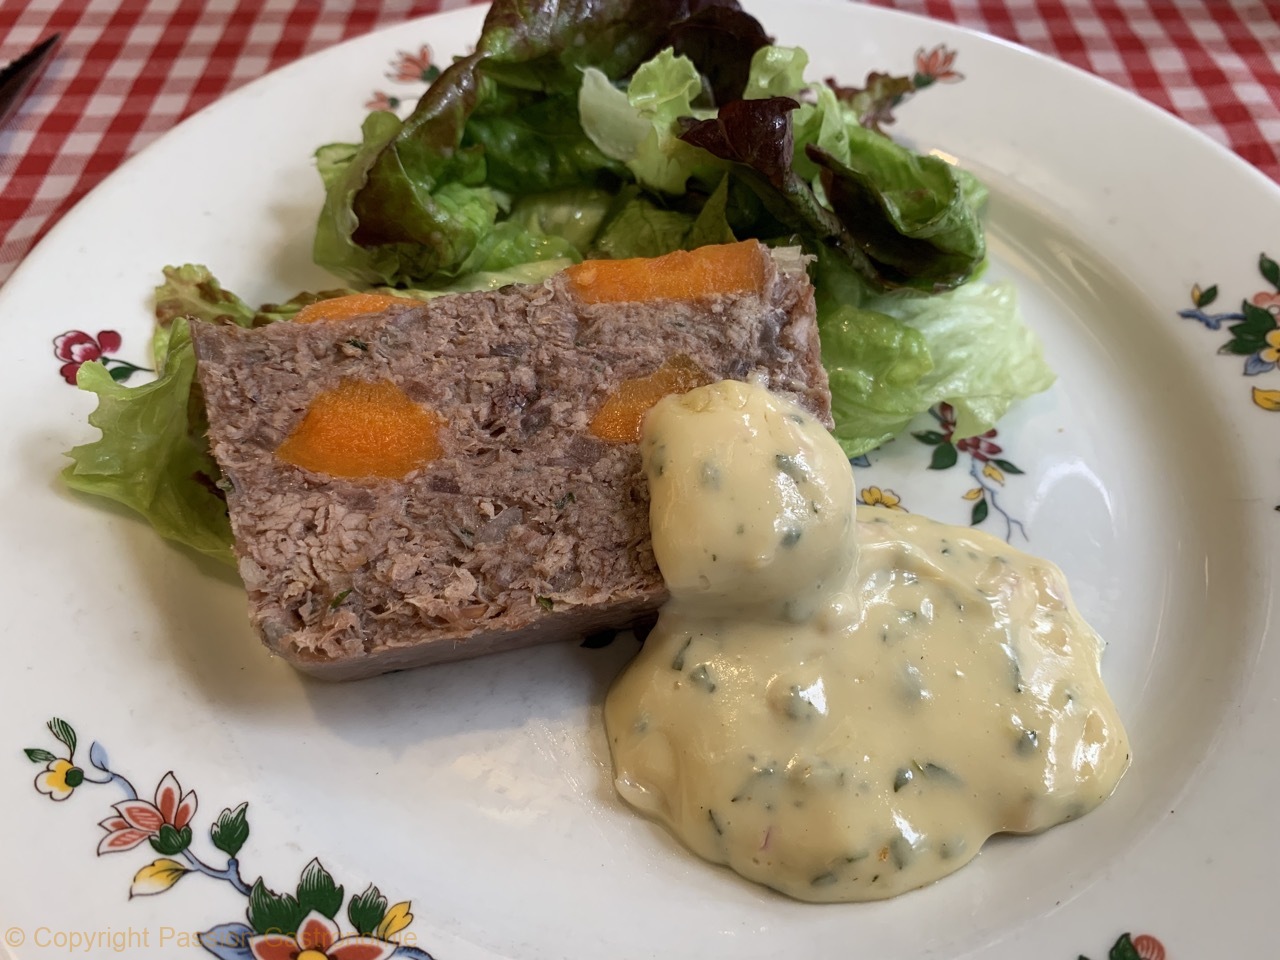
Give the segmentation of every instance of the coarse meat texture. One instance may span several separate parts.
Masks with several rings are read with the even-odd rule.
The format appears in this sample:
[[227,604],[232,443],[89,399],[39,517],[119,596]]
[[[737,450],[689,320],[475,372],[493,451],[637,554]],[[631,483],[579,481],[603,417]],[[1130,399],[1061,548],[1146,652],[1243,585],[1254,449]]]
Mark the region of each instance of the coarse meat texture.
[[[636,443],[605,442],[590,433],[591,418],[623,381],[648,377],[674,356],[690,357],[712,380],[760,378],[768,388],[789,395],[830,426],[830,396],[815,323],[813,292],[798,256],[767,255],[763,290],[693,299],[583,304],[564,273],[541,284],[454,295],[343,320],[247,329],[203,322],[191,324],[212,450],[228,482],[228,506],[252,622],[270,650],[305,672],[329,679],[349,679],[635,625],[650,618],[667,596],[649,542],[647,491]],[[276,455],[318,394],[350,380],[393,383],[439,418],[441,455],[399,479],[344,479],[295,466]]]

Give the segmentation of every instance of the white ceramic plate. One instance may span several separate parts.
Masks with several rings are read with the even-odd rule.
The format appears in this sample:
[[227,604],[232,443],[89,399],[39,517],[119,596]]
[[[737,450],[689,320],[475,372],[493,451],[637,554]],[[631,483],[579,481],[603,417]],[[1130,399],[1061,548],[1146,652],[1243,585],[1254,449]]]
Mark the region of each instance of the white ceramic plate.
[[[64,450],[94,435],[84,422],[93,400],[64,384],[52,342],[67,330],[121,332],[112,356],[145,362],[151,287],[164,263],[207,262],[228,286],[257,302],[328,284],[307,257],[321,190],[308,158],[314,145],[353,136],[374,88],[412,99],[423,87],[383,76],[399,53],[429,45],[437,61],[469,47],[482,17],[475,8],[365,36],[275,73],[210,107],[125,166],[60,223],[3,290],[6,428],[1,435],[3,621],[0,922],[9,957],[245,955],[246,883],[290,893],[303,873],[325,901],[325,871],[343,891],[327,891],[341,934],[353,933],[348,902],[374,883],[391,903],[380,932],[404,957],[509,958],[860,956],[882,958],[1214,957],[1271,955],[1280,776],[1272,735],[1280,721],[1280,628],[1271,620],[1280,547],[1277,350],[1278,279],[1258,254],[1280,257],[1280,191],[1249,166],[1147,104],[1056,62],[944,25],[863,6],[775,1],[750,4],[781,42],[806,46],[814,75],[858,79],[869,69],[911,71],[915,52],[946,44],[965,80],[925,91],[902,110],[896,134],[959,159],[989,182],[993,274],[1014,279],[1061,382],[1008,417],[989,447],[960,452],[953,468],[929,471],[932,446],[906,436],[859,471],[864,500],[891,490],[908,508],[964,524],[986,505],[984,525],[1063,565],[1086,614],[1110,641],[1103,669],[1132,735],[1136,761],[1114,798],[1090,816],[1036,838],[998,840],[957,876],[887,903],[817,907],[789,901],[697,860],[614,797],[600,718],[602,692],[635,646],[622,640],[601,651],[559,645],[338,687],[307,681],[267,657],[248,629],[239,585],[209,564],[162,542],[131,516],[69,493],[56,478]],[[166,865],[150,844],[94,856],[131,788],[149,802],[168,771],[198,798],[191,849]],[[209,835],[221,813],[245,802],[249,833],[232,871]],[[83,781],[66,797],[62,788],[71,727]],[[1252,342],[1228,328],[1252,300]],[[1252,358],[1218,353],[1233,337]]]

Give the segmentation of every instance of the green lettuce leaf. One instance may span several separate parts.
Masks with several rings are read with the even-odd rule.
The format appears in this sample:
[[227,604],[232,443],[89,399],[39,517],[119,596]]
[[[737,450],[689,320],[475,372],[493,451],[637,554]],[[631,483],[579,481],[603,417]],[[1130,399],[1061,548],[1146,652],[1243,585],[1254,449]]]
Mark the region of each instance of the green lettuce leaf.
[[635,257],[655,257],[684,247],[686,239],[696,219],[691,215],[680,211],[663,209],[644,197],[632,195],[609,221],[597,239],[594,253],[598,256],[616,259]]
[[706,245],[733,243],[737,238],[729,221],[730,176],[725,175],[703,205],[684,240],[684,248],[690,250]]
[[807,157],[822,168],[820,176],[825,196],[832,209],[857,235],[861,246],[874,265],[879,279],[888,286],[908,286],[927,291],[949,290],[970,279],[985,259],[985,236],[977,214],[949,164],[937,157],[918,155],[878,133],[856,125],[846,129],[849,144],[846,161],[812,143],[806,147]]
[[575,94],[548,96],[522,93],[518,95],[494,96],[481,104],[467,122],[463,138],[463,150],[476,146],[482,149],[485,161],[486,186],[514,195],[547,192],[594,184],[604,172],[616,175],[622,167],[605,155],[586,135],[578,118],[578,99]]
[[626,76],[657,50],[670,44],[669,34],[703,4],[686,0],[497,0],[488,13],[476,50],[489,58],[485,67],[507,83],[527,89],[550,89],[565,92],[577,89],[579,71],[592,65],[612,77]]
[[449,293],[495,290],[512,283],[529,284],[540,283],[577,262],[579,258],[551,259],[519,264],[503,269],[468,273],[449,284],[429,291],[417,290],[394,290],[395,295],[415,297],[426,300]]
[[229,323],[244,327],[255,327],[290,319],[304,306],[322,300],[348,295],[356,291],[349,288],[338,288],[299,294],[281,304],[268,303],[255,308],[230,291],[226,290],[205,266],[196,264],[163,267],[164,282],[155,288],[155,314],[157,322],[152,341],[152,349],[156,370],[163,372],[173,320],[182,317],[208,322]]
[[691,177],[708,184],[716,181],[722,166],[706,153],[678,139],[677,119],[694,115],[693,101],[702,93],[702,78],[692,60],[666,49],[638,68],[625,91],[618,89],[602,71],[591,68],[584,70],[578,101],[579,118],[586,135],[606,156],[623,163],[641,186],[670,194],[683,194]]
[[734,3],[723,0],[695,1],[688,4],[688,16],[673,23],[658,46],[671,46],[677,54],[690,58],[705,78],[713,103],[720,105],[743,97],[753,55],[759,49],[773,42],[760,23]]
[[164,282],[155,288],[155,312],[158,325],[167,326],[180,317],[190,317],[210,322],[231,323],[244,327],[253,327],[257,311],[235,294],[225,289],[204,265],[184,264],[179,266],[167,266],[163,268]]
[[795,145],[791,113],[801,105],[789,97],[772,97],[764,99],[742,100],[726,103],[712,119],[681,118],[681,139],[731,163],[730,175],[757,195],[761,212],[760,219],[740,235],[767,239],[794,232],[811,252],[828,251],[875,283],[883,282],[874,265],[863,252],[853,228],[822,202],[810,185],[794,168]]
[[[436,78],[404,123],[389,113],[374,113],[365,122],[360,145],[331,144],[316,155],[327,191],[312,251],[318,264],[357,284],[435,287],[454,281],[490,253],[477,250],[514,197],[576,186],[601,186],[624,171],[581,130],[577,107],[582,71],[591,66],[613,81],[631,74],[683,24],[694,38],[725,30],[718,15],[698,19],[703,3],[689,0],[498,0],[491,6],[474,53],[456,60]],[[750,17],[741,13],[731,35],[745,38]],[[754,45],[737,46],[748,59]]]
[[[361,144],[331,144],[317,150],[317,165],[327,190],[313,243],[313,259],[319,265],[359,286],[396,285],[418,277],[428,277],[461,263],[496,221],[499,207],[492,190],[482,185],[484,167],[477,151],[456,150],[450,160],[433,164],[428,160],[381,176],[376,191],[366,192],[373,166],[404,127],[391,113],[374,112],[364,120]],[[456,96],[435,107],[446,118],[463,110],[459,102],[474,90],[473,76],[469,85],[456,87]],[[363,197],[360,213],[355,206],[357,196]],[[403,211],[403,220],[396,219],[395,210]]]
[[456,272],[459,280],[477,272],[490,273],[509,270],[522,265],[553,260],[576,261],[579,257],[575,247],[563,238],[547,235],[512,221],[505,221],[495,225],[480,241]]
[[1046,389],[1055,381],[1038,338],[1018,317],[1014,287],[1008,283],[971,282],[953,291],[927,296],[905,290],[887,294],[874,292],[865,279],[827,251],[814,266],[817,307],[823,361],[831,380],[836,436],[850,457],[865,453],[905,430],[913,418],[944,401],[956,408],[955,440],[978,435],[993,427],[1014,403]]
[[806,87],[804,72],[809,60],[807,53],[802,48],[774,46],[770,45],[758,49],[752,56],[748,76],[742,96],[743,99],[765,99],[779,96],[797,98]]
[[886,297],[868,302],[867,308],[889,310],[903,324],[923,336],[934,366],[921,380],[920,387],[926,408],[944,401],[954,406],[956,417],[955,439],[978,435],[993,427],[1015,402],[1048,389],[1056,379],[1044,356],[1042,344],[1034,332],[1019,319],[1015,292],[1011,282],[971,283],[934,297]]
[[100,362],[81,365],[77,386],[98,396],[98,405],[88,421],[103,433],[98,440],[73,448],[68,454],[72,461],[62,472],[65,481],[72,489],[113,500],[141,514],[161,536],[181,543],[222,562],[233,564],[232,537],[225,500],[215,486],[221,475],[206,446],[203,422],[188,417],[190,394],[196,368],[187,319],[180,317],[173,320],[162,374],[154,382],[130,388],[115,382]]
[[536,282],[571,264],[578,262],[591,250],[604,222],[618,200],[609,192],[588,187],[579,187],[523,197],[517,202],[506,219],[496,223],[479,241],[468,256],[457,269],[438,274],[430,290],[403,290],[402,294],[426,296],[433,292],[490,289],[508,282]]
[[829,311],[820,318],[822,360],[829,376],[835,427],[833,433],[849,457],[857,457],[893,438],[930,405],[921,381],[934,367],[925,335],[882,313],[845,305]]
[[530,195],[520,198],[513,207],[508,219],[529,232],[562,239],[583,256],[590,250],[595,238],[615,203],[615,196],[611,191],[590,187],[579,187],[543,194]]
[[803,102],[794,115],[795,136],[794,169],[818,194],[822,196],[821,168],[808,157],[807,148],[812,145],[837,158],[848,159],[850,151],[849,127],[854,122],[848,111],[840,105],[833,91],[824,85],[814,84],[808,88],[812,96],[812,102]]

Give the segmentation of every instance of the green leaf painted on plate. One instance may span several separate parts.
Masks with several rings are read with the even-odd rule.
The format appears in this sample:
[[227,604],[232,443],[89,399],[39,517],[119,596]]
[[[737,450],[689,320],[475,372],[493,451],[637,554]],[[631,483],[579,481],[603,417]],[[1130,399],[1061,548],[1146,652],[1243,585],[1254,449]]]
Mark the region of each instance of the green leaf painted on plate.
[[297,900],[290,894],[279,895],[266,888],[260,877],[254,884],[250,892],[247,915],[250,924],[258,934],[272,933],[290,936],[296,934],[299,924],[305,914],[301,911]]
[[48,728],[55,738],[67,746],[70,753],[74,754],[77,742],[75,731],[66,721],[55,717],[48,722]]
[[1129,933],[1124,933],[1117,941],[1109,953],[1109,960],[1144,960],[1133,943]]
[[247,801],[232,809],[224,809],[210,829],[211,839],[215,847],[232,857],[236,856],[248,838],[250,830],[247,821]]
[[1263,277],[1280,291],[1280,264],[1263,253],[1259,259],[1259,268]]
[[980,524],[988,517],[989,511],[988,503],[985,495],[975,503],[972,509],[971,518],[971,525],[975,526]]
[[1230,329],[1236,331],[1264,334],[1277,326],[1277,319],[1268,310],[1243,300],[1241,309],[1245,319],[1241,322],[1232,325]]
[[934,448],[929,469],[938,470],[952,468],[958,461],[958,451],[952,443],[941,443]]
[[58,759],[55,755],[45,749],[39,748],[26,748],[24,752],[29,760],[34,763],[48,763]]
[[314,909],[332,920],[336,917],[344,898],[344,888],[336,885],[331,875],[316,858],[304,867],[297,889],[297,900],[298,906],[304,916]]
[[1278,325],[1276,319],[1270,312],[1247,301],[1243,301],[1240,307],[1245,319],[1229,326],[1232,338],[1219,352],[1246,356],[1256,353],[1266,345],[1265,337]]
[[992,463],[1003,471],[1008,474],[1017,475],[1025,473],[1010,461],[1002,459],[992,459]]
[[1202,308],[1211,304],[1216,300],[1219,290],[1216,284],[1200,292],[1195,301],[1195,306]]
[[191,826],[187,825],[179,829],[167,823],[162,825],[157,835],[149,838],[150,845],[159,853],[166,856],[171,856],[180,853],[189,847],[193,838]]
[[1249,356],[1255,354],[1265,346],[1265,339],[1261,336],[1242,336],[1236,335],[1234,339],[1223,345],[1218,352],[1222,354]]
[[911,434],[920,442],[930,445],[937,445],[943,443],[945,436],[937,431],[921,431]]
[[363,892],[353,897],[348,907],[348,918],[355,929],[363,936],[371,935],[382,921],[386,914],[388,902],[377,887],[371,884]]

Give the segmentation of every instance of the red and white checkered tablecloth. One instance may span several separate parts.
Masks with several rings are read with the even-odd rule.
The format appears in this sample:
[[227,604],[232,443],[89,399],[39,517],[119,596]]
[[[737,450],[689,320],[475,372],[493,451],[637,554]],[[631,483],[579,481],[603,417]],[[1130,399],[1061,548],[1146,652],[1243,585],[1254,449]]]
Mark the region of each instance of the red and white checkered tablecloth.
[[[62,45],[37,86],[0,133],[0,284],[55,221],[117,166],[183,118],[243,84],[297,58],[377,27],[464,4],[467,0],[348,0],[320,3],[313,0],[101,0],[0,0],[0,63],[9,61],[52,32],[62,33]],[[871,0],[877,4],[932,16],[1010,39],[1093,72],[1177,114],[1280,181],[1280,0]]]

